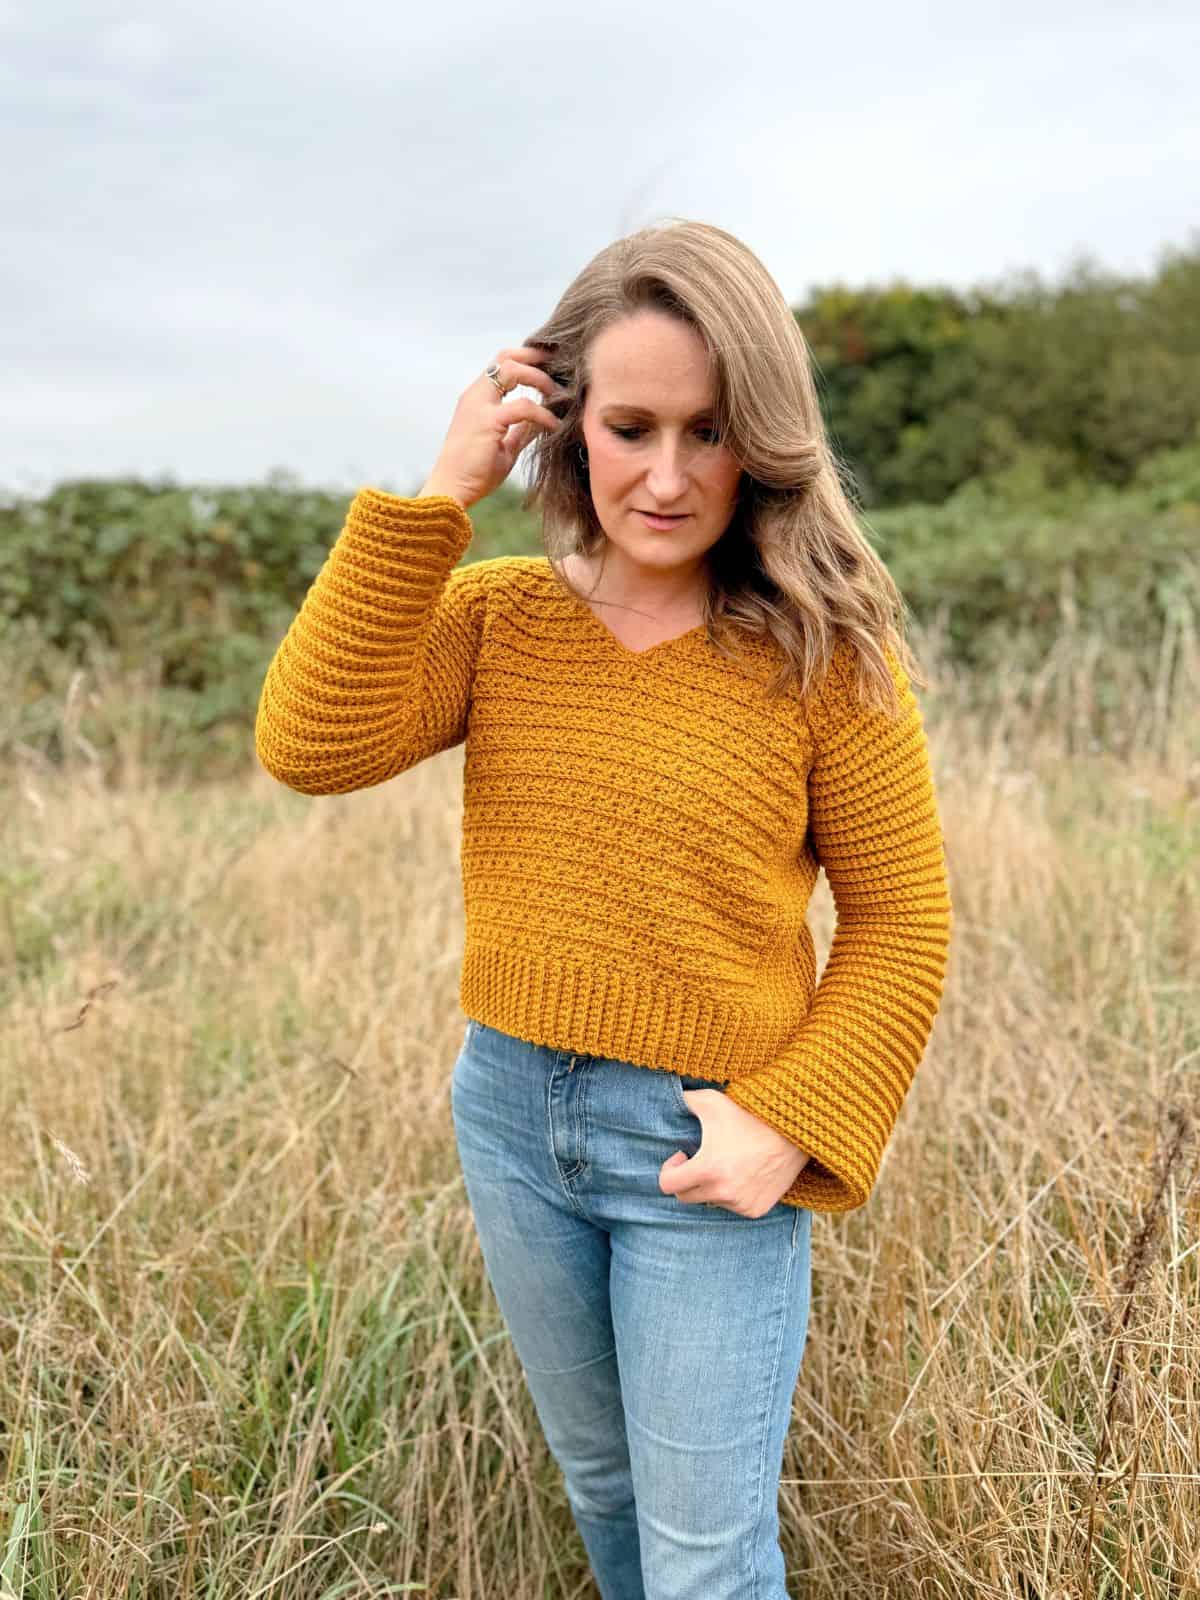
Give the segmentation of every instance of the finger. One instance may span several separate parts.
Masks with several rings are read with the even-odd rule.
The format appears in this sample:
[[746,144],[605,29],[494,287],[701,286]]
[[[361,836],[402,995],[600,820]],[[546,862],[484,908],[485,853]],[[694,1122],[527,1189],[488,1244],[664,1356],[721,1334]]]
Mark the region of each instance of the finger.
[[495,359],[499,363],[506,359],[511,359],[530,362],[545,362],[550,359],[551,353],[542,347],[534,345],[507,348],[498,352]]
[[511,428],[503,446],[510,470],[519,455],[531,441],[535,431],[534,425],[530,423],[522,423]]
[[497,422],[506,427],[519,422],[529,422],[533,428],[539,426],[555,429],[565,425],[565,419],[560,419],[546,407],[531,399],[525,398],[505,401],[503,405],[494,415]]
[[[536,387],[548,395],[559,395],[567,392],[545,371],[540,367],[510,359],[500,364],[500,370],[497,375],[509,390],[520,385]],[[500,399],[499,393],[489,378],[489,385]]]

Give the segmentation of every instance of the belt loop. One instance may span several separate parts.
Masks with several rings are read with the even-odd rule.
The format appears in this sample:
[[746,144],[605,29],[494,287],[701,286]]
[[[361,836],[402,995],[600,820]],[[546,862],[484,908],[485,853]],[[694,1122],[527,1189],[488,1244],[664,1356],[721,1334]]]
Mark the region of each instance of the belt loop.
[[574,1054],[572,1054],[568,1070],[569,1072],[573,1071],[575,1065],[576,1057]]

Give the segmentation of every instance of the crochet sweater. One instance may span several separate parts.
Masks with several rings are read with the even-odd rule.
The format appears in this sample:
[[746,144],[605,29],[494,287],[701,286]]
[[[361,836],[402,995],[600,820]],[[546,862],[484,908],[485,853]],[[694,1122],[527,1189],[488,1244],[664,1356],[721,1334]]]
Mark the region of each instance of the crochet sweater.
[[[622,644],[542,557],[503,556],[457,565],[474,532],[464,508],[451,496],[402,497],[364,487],[268,668],[256,717],[256,755],[272,776],[302,794],[333,795],[384,783],[436,753],[465,742],[461,863],[466,929],[459,998],[465,1015],[533,1043],[726,1082],[725,1094],[811,1156],[782,1201],[824,1212],[849,1211],[868,1200],[903,1099],[923,1055],[942,994],[952,920],[945,855],[921,712],[901,665],[886,651],[901,697],[898,717],[857,705],[844,639],[814,694],[763,693],[781,659],[774,641],[737,637],[740,668],[712,646],[705,624],[637,653]],[[834,941],[819,982],[806,909],[822,866],[838,910]]]

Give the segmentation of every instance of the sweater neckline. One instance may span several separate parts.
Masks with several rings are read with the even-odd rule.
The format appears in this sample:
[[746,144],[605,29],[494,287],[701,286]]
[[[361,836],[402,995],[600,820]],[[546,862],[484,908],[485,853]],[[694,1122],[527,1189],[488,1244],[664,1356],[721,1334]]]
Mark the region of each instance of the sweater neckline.
[[576,594],[559,574],[548,558],[543,558],[557,592],[565,599],[577,614],[582,613],[583,622],[605,640],[611,653],[631,663],[642,662],[684,645],[694,637],[707,634],[707,622],[702,622],[674,636],[657,642],[641,650],[636,650],[624,644],[592,609],[589,605]]

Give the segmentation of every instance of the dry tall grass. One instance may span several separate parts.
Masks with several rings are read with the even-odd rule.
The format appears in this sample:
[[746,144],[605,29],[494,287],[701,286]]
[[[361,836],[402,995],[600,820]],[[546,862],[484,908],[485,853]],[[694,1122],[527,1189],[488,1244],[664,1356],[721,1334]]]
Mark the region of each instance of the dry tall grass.
[[[460,751],[449,752],[376,791],[311,801],[282,789],[259,769],[210,785],[173,781],[154,746],[128,734],[115,778],[76,734],[81,702],[130,730],[129,684],[85,675],[62,706],[62,766],[17,750],[2,779],[0,1133],[0,1595],[308,1600],[418,1592],[440,1597],[593,1595],[582,1547],[482,1268],[454,1151],[447,1080],[463,1031],[456,986],[462,934],[458,852]],[[1194,711],[1200,674],[1193,635],[1179,637],[1149,695],[1130,688],[1120,737],[1095,750],[1085,734],[1096,646],[1064,646],[1037,684],[988,683],[983,712],[943,668],[925,703],[947,836],[957,921],[945,1002],[869,1206],[815,1223],[813,1317],[785,1460],[781,1508],[791,1591],[798,1597],[1179,1597],[1200,1594],[1200,1250],[1196,1177],[1200,1030],[1200,755]],[[822,953],[833,930],[824,881],[812,917]]]

